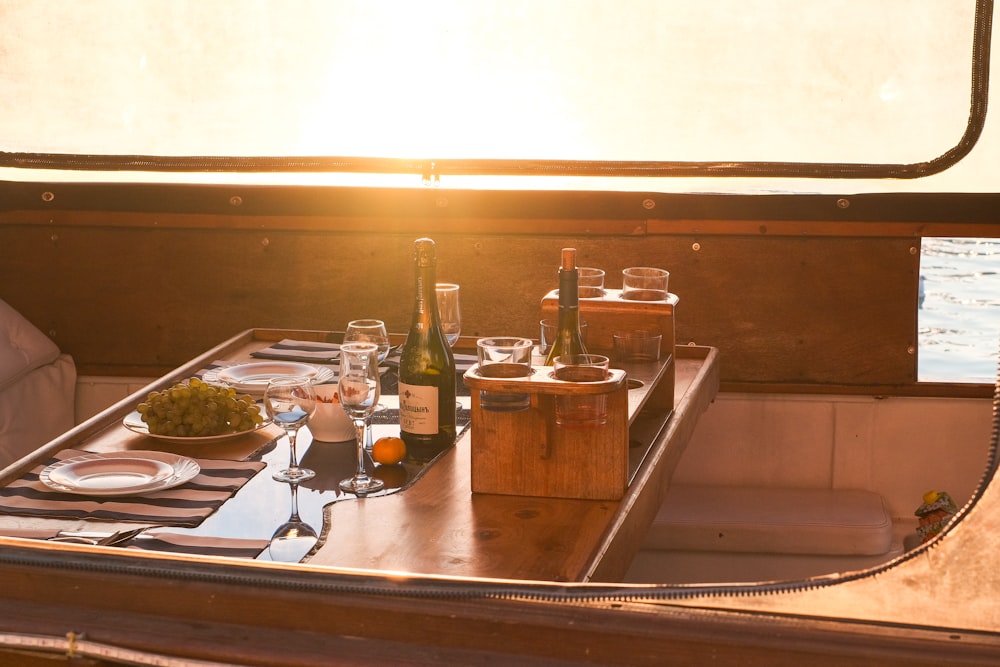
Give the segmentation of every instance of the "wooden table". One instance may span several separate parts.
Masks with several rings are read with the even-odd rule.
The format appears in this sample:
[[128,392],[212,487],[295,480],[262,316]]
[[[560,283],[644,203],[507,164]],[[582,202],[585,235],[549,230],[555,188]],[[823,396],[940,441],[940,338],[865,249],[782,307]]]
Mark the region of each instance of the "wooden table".
[[[672,474],[700,416],[717,394],[719,376],[717,352],[714,348],[683,346],[676,348],[675,404],[669,419],[633,427],[647,442],[633,458],[629,490],[620,501],[604,501],[473,494],[470,485],[470,436],[467,430],[454,448],[435,461],[413,485],[392,494],[364,499],[342,496],[336,488],[337,478],[321,467],[333,459],[350,462],[354,452],[352,443],[310,443],[305,431],[300,437],[304,464],[315,464],[317,479],[300,487],[299,496],[303,517],[318,528],[322,521],[321,545],[307,559],[308,565],[466,577],[552,581],[620,581],[664,497]],[[120,422],[146,392],[188,378],[215,361],[250,361],[250,353],[281,339],[336,340],[339,335],[330,332],[256,329],[242,332],[115,405],[45,447],[32,457],[4,470],[2,482],[10,481],[47,455],[67,447],[98,451],[153,449],[206,457],[240,460],[257,453],[270,465],[192,533],[208,535],[267,538],[288,514],[288,486],[270,479],[270,467],[287,463],[287,450],[276,426],[207,447],[197,452],[130,432]],[[43,522],[32,519],[0,517],[0,535],[5,526],[26,526]]]

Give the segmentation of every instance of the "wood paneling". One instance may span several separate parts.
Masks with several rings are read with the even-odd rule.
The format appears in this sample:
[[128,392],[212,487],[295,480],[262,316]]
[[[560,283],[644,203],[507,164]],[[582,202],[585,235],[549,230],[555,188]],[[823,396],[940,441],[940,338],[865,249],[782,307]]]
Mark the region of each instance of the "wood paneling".
[[342,328],[352,317],[380,317],[397,333],[408,329],[412,297],[411,241],[427,234],[438,242],[439,278],[461,283],[465,336],[508,334],[536,337],[541,297],[555,286],[560,247],[575,246],[582,264],[605,268],[610,288],[620,286],[620,269],[636,265],[661,266],[671,271],[671,291],[679,296],[676,338],[721,349],[724,385],[747,390],[784,386],[799,391],[908,391],[916,385],[916,326],[921,235],[1000,236],[1000,195],[678,195],[618,192],[501,192],[452,190],[219,186],[0,183],[0,294],[72,355],[85,374],[153,375],[176,366],[220,340],[251,327]]
[[[725,382],[855,385],[898,385],[915,381],[916,306],[919,245],[910,238],[751,235],[735,236],[688,234],[552,235],[451,232],[433,233],[438,245],[439,278],[462,284],[463,335],[519,335],[537,338],[541,299],[555,284],[560,247],[576,246],[581,264],[605,268],[609,287],[620,287],[620,270],[637,264],[664,267],[671,271],[670,291],[678,295],[677,341],[720,347]],[[337,220],[327,220],[327,229],[184,228],[150,222],[139,214],[134,225],[64,224],[10,224],[0,227],[0,296],[52,337],[83,368],[123,374],[152,374],[177,365],[241,330],[254,327],[341,329],[354,317],[379,317],[396,333],[408,329],[412,298],[412,241],[425,231],[337,230]]]

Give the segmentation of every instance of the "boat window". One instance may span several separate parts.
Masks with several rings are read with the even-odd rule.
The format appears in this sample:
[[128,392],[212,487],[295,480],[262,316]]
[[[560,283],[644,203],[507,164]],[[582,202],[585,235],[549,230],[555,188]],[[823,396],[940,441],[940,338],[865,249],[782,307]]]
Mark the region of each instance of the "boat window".
[[985,125],[992,0],[840,0],[813,4],[792,0],[718,0],[707,4],[679,0],[428,0],[418,3],[335,0],[177,0],[167,3],[103,0],[55,5],[43,0],[6,0],[0,7],[4,28],[3,106],[0,110],[0,177],[17,180],[50,168],[43,176],[92,180],[94,170],[127,179],[192,181],[195,170],[207,173],[202,179],[276,182],[475,187],[746,191],[991,190],[983,164],[996,150],[972,151],[978,141],[998,141]]
[[939,382],[962,382],[992,384],[996,382],[1000,355],[1000,240],[981,238],[925,238],[922,242],[918,320],[918,377],[920,381]]

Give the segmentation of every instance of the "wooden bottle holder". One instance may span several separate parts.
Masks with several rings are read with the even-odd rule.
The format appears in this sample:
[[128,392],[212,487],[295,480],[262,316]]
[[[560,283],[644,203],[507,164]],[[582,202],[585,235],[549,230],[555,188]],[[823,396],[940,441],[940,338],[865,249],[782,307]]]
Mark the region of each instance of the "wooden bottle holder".
[[[465,384],[472,389],[471,432],[471,474],[472,492],[530,496],[614,500],[622,498],[629,483],[629,427],[640,410],[648,406],[667,414],[673,409],[674,361],[673,309],[678,300],[674,295],[662,302],[632,302],[620,300],[620,290],[609,290],[603,299],[580,299],[581,319],[588,321],[588,352],[612,356],[612,333],[621,330],[659,330],[662,334],[661,359],[654,364],[614,364],[606,381],[578,383],[555,380],[551,366],[534,366],[532,375],[522,378],[496,378],[480,376],[476,365],[464,374]],[[607,394],[607,418],[604,424],[582,428],[557,425],[554,409],[558,396]],[[530,407],[519,411],[502,412],[483,409],[480,390],[501,393],[530,395]],[[553,291],[542,300],[543,317],[557,316],[557,297]]]
[[[622,496],[627,485],[628,463],[628,407],[626,371],[612,368],[608,380],[593,382],[568,382],[552,378],[553,368],[546,366],[534,367],[532,375],[524,378],[492,378],[479,376],[477,364],[465,373],[464,382],[472,389],[471,430],[472,492],[533,496],[602,499],[616,499]],[[555,407],[558,396],[606,394],[606,419],[604,424],[584,427],[569,427],[556,424]],[[529,394],[530,407],[517,411],[492,411],[483,407],[480,390],[504,394]]]
[[[674,294],[668,294],[667,299],[659,301],[634,301],[621,299],[622,289],[605,289],[602,297],[579,299],[580,320],[587,323],[586,342],[588,352],[605,355],[613,359],[613,334],[617,332],[638,330],[657,331],[662,335],[661,346],[661,359],[666,359],[668,363],[667,373],[659,380],[658,393],[661,403],[669,409],[673,407],[675,374],[673,355],[676,343],[675,330],[675,311],[680,298]],[[541,307],[543,318],[556,320],[558,316],[558,290],[553,290],[543,297]]]

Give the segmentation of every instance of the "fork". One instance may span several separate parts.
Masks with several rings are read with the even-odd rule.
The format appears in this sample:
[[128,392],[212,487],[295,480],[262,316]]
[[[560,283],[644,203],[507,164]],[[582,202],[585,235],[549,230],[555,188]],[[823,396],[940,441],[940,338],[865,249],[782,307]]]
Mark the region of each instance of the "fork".
[[48,541],[93,545],[91,546],[114,546],[132,539],[154,526],[145,526],[137,528],[112,532],[80,531],[61,531],[55,536]]

